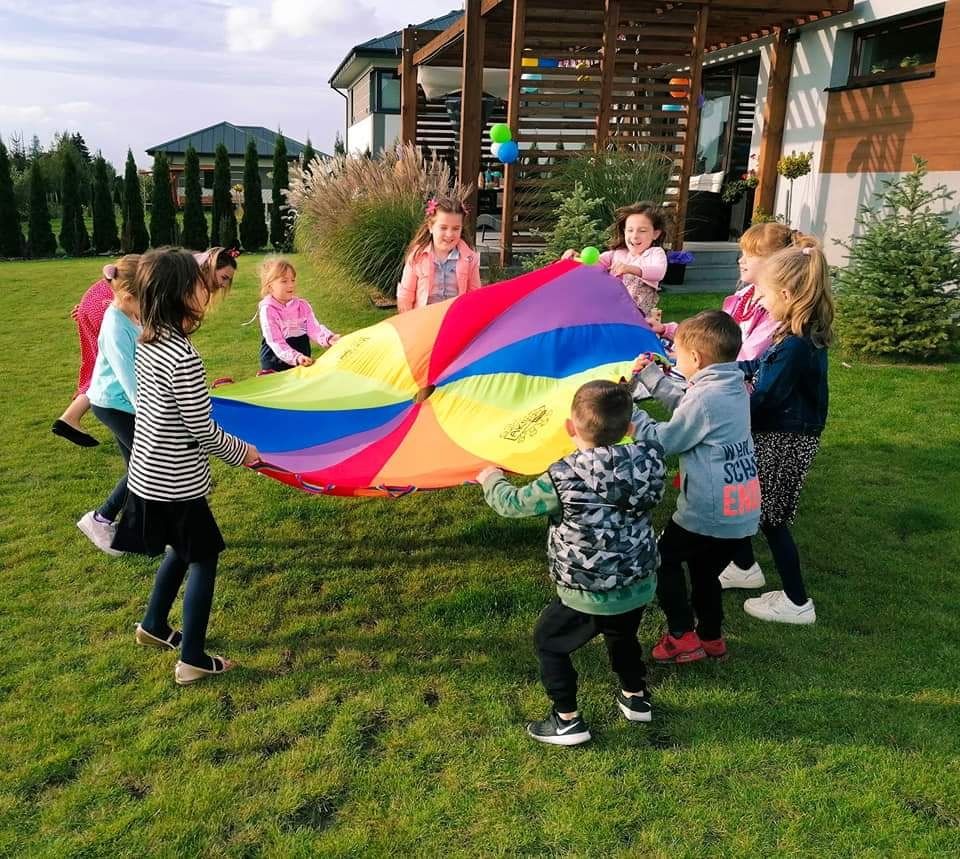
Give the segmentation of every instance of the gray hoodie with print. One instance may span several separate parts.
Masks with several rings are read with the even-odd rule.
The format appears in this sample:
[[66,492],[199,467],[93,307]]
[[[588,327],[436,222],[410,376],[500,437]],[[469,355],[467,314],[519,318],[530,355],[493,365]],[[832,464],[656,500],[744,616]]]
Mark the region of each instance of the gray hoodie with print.
[[682,528],[700,535],[729,539],[751,536],[757,532],[760,516],[760,489],[750,426],[750,403],[743,373],[734,362],[709,365],[694,375],[686,385],[667,377],[656,364],[648,365],[639,375],[639,380],[656,400],[673,412],[670,420],[657,422],[639,408],[634,414],[635,438],[657,441],[667,454],[680,454],[681,486],[673,521]]

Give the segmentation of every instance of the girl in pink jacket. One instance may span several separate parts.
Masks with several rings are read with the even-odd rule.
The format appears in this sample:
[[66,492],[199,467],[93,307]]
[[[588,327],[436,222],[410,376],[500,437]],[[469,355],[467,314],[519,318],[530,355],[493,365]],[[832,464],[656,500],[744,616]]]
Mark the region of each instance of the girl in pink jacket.
[[261,265],[261,300],[258,311],[262,335],[260,354],[260,372],[279,372],[298,366],[311,366],[314,362],[311,353],[311,340],[327,348],[341,338],[319,323],[309,303],[296,295],[296,270],[289,261],[281,257],[270,257]]
[[463,222],[466,211],[461,201],[448,197],[438,197],[430,200],[427,205],[425,220],[409,247],[401,279],[397,288],[397,300],[398,312],[403,312],[453,298],[480,287],[480,255],[462,239]]
[[[753,360],[760,357],[771,346],[773,336],[779,325],[758,302],[754,285],[758,271],[765,259],[785,248],[795,245],[801,234],[780,223],[765,223],[752,226],[740,238],[741,255],[739,261],[741,275],[739,289],[723,301],[722,308],[740,327],[742,335],[742,346],[737,360]],[[673,341],[678,323],[660,324],[657,320],[647,319],[656,334]]]

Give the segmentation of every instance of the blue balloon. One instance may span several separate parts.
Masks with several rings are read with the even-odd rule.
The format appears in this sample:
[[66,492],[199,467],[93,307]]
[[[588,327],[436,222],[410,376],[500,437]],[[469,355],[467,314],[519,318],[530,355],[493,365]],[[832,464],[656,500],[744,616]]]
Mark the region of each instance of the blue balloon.
[[519,148],[516,142],[512,140],[500,144],[498,155],[499,160],[505,164],[511,164],[517,161],[519,154]]

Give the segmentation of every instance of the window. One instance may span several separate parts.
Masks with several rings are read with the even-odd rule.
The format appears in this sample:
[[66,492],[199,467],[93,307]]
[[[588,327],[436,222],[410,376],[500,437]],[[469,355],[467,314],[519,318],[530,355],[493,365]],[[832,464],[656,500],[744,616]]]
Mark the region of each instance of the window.
[[855,32],[850,73],[849,84],[867,84],[929,76],[934,70],[938,52],[943,19],[943,6],[919,14],[887,21]]
[[381,113],[399,113],[401,108],[401,88],[400,77],[396,72],[384,70],[376,70],[374,74],[376,82],[375,93],[375,111]]

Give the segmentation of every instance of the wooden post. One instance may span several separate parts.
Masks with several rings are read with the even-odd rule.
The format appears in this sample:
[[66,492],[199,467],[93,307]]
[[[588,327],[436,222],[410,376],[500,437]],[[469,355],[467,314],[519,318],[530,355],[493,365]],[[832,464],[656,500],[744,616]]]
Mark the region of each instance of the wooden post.
[[[511,46],[510,75],[507,116],[507,123],[516,136],[518,133],[520,105],[523,49],[525,40],[526,0],[513,0],[513,12]],[[519,160],[505,167],[503,205],[501,224],[501,266],[512,265],[513,257],[514,207],[514,199],[517,171],[519,164]]]
[[620,0],[605,0],[605,10],[603,40],[603,50],[600,97],[598,110],[595,149],[598,153],[604,151],[609,133],[609,128],[612,109],[611,96],[616,63],[617,47],[617,35],[619,26]]
[[704,6],[699,9],[694,31],[691,61],[690,82],[688,97],[687,119],[676,216],[676,229],[673,241],[673,249],[678,250],[683,248],[686,215],[689,195],[689,185],[697,150],[701,109],[700,98],[702,91],[702,74],[709,14],[709,7]]
[[412,61],[416,47],[415,29],[407,26],[402,33],[401,92],[401,143],[406,144],[416,144],[418,88],[417,77],[417,68]]
[[759,183],[755,195],[755,211],[761,209],[773,215],[776,202],[777,180],[777,165],[781,155],[794,51],[794,39],[788,35],[786,29],[780,29],[771,47],[769,81],[763,109],[763,121],[758,168]]
[[462,186],[471,186],[472,190],[466,201],[470,214],[464,226],[464,233],[468,241],[472,241],[475,230],[477,199],[477,183],[480,170],[483,126],[483,102],[484,20],[481,14],[481,0],[467,0],[464,15],[463,57],[461,100],[460,147],[458,162],[458,177]]

